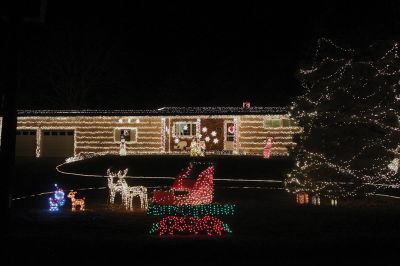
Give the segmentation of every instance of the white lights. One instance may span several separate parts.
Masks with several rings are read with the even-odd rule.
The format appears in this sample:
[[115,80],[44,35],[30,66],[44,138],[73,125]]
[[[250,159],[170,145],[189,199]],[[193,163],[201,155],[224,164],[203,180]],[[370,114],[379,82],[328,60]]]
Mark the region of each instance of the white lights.
[[399,166],[399,160],[400,159],[396,158],[388,165],[388,168],[395,174],[397,174]]
[[203,127],[202,130],[203,133],[206,133],[207,131],[207,127]]
[[[107,170],[108,180],[108,185],[110,193],[110,203],[114,205],[114,201],[116,193],[120,193],[121,195],[122,201],[126,209],[133,210],[133,198],[138,196],[140,199],[140,207],[143,209],[147,209],[148,205],[147,188],[140,186],[135,186],[129,187],[125,179],[126,175],[127,175],[128,169],[118,171],[118,172],[114,173],[109,169]],[[113,180],[116,176],[118,179],[116,183],[113,182]]]
[[214,140],[213,138],[213,143],[216,144],[220,141],[216,138]]
[[[288,116],[275,114],[269,115],[215,115],[149,116],[140,116],[140,124],[133,124],[139,117],[131,115],[121,116],[112,115],[114,111],[109,111],[110,115],[102,116],[79,116],[64,116],[69,113],[78,115],[79,111],[19,111],[25,114],[30,112],[42,115],[46,114],[55,116],[28,116],[18,117],[18,130],[27,129],[36,130],[36,157],[42,156],[43,142],[42,130],[74,130],[74,155],[95,153],[100,154],[125,154],[125,149],[127,155],[140,154],[175,154],[188,153],[191,140],[197,137],[198,141],[205,141],[208,154],[215,154],[220,152],[237,155],[257,155],[262,156],[263,146],[262,140],[267,136],[273,136],[275,141],[271,156],[288,154],[287,147],[295,145],[290,136],[301,131],[297,127],[265,129],[262,122],[266,118],[283,118]],[[187,126],[188,131],[195,132],[195,135],[188,136],[184,135],[180,136],[176,135],[174,125],[175,121],[182,121],[193,126]],[[233,122],[234,126],[233,142],[229,147],[225,145],[228,129],[223,121]],[[122,142],[116,129],[130,129],[134,130],[131,140],[125,139],[125,146]],[[186,146],[182,149],[173,148],[184,144],[178,145],[182,141],[186,141]],[[268,108],[259,108],[257,112],[269,110]],[[94,114],[82,110],[81,114]],[[221,121],[221,125],[214,124],[217,120]],[[218,143],[212,141],[217,137]],[[279,108],[280,112],[284,110]],[[207,131],[203,132],[206,127]]]
[[[291,177],[286,179],[286,186],[288,190],[294,193],[305,191],[313,195],[327,196],[335,207],[339,198],[373,194],[380,188],[400,185],[400,180],[398,176],[398,164],[399,152],[396,148],[400,131],[397,119],[400,114],[398,104],[400,69],[398,62],[399,45],[394,42],[387,42],[388,46],[370,46],[371,51],[358,51],[341,48],[327,39],[320,39],[314,62],[305,70],[300,70],[300,77],[305,93],[299,97],[293,105],[291,113],[304,128],[304,134],[301,139],[296,158],[296,167],[291,173]],[[325,56],[328,52],[330,57]]]

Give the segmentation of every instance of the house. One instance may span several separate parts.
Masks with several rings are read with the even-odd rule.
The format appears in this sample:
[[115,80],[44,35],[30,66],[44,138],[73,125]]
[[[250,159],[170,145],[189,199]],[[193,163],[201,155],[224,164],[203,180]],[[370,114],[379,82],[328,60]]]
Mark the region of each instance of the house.
[[166,107],[148,110],[18,110],[16,145],[16,156],[45,157],[68,157],[83,153],[119,154],[121,139],[125,140],[127,154],[189,154],[191,142],[196,138],[205,146],[207,154],[257,155],[262,156],[266,138],[273,137],[272,156],[287,156],[290,148],[294,146],[293,135],[302,131],[289,116],[286,107]]

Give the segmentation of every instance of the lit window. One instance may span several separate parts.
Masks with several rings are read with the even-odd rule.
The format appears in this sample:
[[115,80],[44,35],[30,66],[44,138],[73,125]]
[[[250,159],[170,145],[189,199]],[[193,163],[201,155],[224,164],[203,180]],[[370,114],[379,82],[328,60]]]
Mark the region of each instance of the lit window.
[[226,126],[226,141],[234,141],[235,130],[234,123],[227,123]]
[[282,120],[280,119],[266,119],[264,123],[264,127],[268,128],[273,127],[282,127]]
[[119,142],[123,139],[125,139],[125,142],[136,142],[137,136],[137,129],[135,128],[116,128],[114,134],[114,138],[115,142]]
[[192,137],[196,135],[196,123],[178,122],[176,122],[175,125],[175,135],[179,137],[185,136],[190,137]]

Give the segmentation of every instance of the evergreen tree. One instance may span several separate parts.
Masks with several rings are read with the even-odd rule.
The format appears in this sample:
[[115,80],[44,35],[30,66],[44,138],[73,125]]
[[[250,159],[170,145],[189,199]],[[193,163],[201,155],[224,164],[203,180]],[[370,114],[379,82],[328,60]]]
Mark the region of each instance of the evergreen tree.
[[399,186],[399,177],[395,168],[400,149],[400,130],[399,126],[400,110],[400,44],[395,42],[379,42],[362,51],[341,48],[328,39],[320,39],[313,63],[298,71],[298,77],[306,92],[295,100],[291,108],[291,114],[304,129],[304,133],[299,136],[296,152],[296,166],[288,175],[285,183],[287,190],[294,193],[305,192],[332,197],[344,197],[370,194],[382,187]]

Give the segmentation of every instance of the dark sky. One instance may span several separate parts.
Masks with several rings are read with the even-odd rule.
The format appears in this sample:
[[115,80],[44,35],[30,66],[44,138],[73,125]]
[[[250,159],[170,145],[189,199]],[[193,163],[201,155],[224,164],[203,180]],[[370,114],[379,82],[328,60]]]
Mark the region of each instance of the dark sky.
[[[374,4],[367,1],[356,3],[318,1],[314,3],[283,1],[278,4],[272,4],[267,1],[242,1],[241,5],[233,1],[224,3],[193,1],[177,4],[166,1],[162,4],[157,1],[57,1],[48,1],[45,24],[29,23],[24,26],[24,42],[22,50],[22,87],[18,94],[18,108],[140,108],[168,106],[240,106],[243,100],[248,100],[257,106],[280,106],[288,104],[302,91],[294,74],[302,61],[311,60],[318,37],[327,37],[344,46],[357,47],[369,44],[375,40],[390,39],[399,39],[400,23],[400,8],[396,1],[388,2],[378,1]],[[31,4],[27,13],[35,14],[35,6]]]

